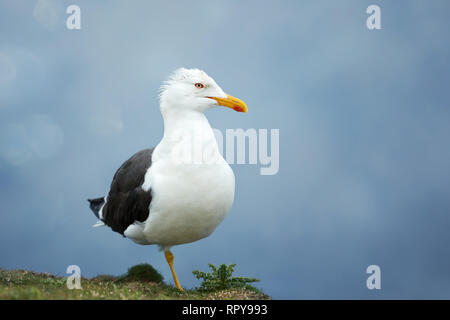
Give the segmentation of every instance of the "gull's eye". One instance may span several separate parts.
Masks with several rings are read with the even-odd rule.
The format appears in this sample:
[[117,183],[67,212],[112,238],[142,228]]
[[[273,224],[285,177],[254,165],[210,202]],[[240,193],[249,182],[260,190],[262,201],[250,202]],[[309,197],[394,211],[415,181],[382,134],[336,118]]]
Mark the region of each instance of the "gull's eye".
[[201,89],[205,87],[202,83],[195,83],[195,87],[199,89]]

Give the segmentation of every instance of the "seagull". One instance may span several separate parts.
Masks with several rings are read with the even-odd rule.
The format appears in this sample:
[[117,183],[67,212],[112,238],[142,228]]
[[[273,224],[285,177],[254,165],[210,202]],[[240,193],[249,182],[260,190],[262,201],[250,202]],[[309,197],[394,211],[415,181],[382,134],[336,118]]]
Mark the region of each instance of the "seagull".
[[230,166],[221,155],[212,129],[204,114],[207,110],[220,106],[227,107],[239,112],[248,113],[247,105],[241,100],[225,93],[214,80],[202,70],[180,68],[172,73],[160,88],[160,110],[164,123],[164,135],[156,147],[139,151],[121,165],[113,177],[109,193],[103,197],[88,200],[91,209],[99,220],[94,226],[109,226],[112,230],[141,245],[158,245],[160,250],[164,251],[166,260],[169,265],[175,285],[179,290],[183,290],[180,284],[173,265],[174,257],[170,250],[173,246],[197,241],[212,234],[231,208],[234,200],[235,186],[235,176]]

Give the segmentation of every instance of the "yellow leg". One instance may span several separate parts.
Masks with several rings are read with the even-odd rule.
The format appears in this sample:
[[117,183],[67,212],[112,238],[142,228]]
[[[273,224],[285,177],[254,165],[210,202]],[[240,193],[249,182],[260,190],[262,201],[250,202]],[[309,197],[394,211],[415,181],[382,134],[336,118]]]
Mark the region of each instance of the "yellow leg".
[[175,272],[173,265],[174,256],[173,255],[170,251],[171,250],[166,250],[165,253],[166,260],[168,263],[170,267],[174,281],[176,286],[179,290],[183,290],[179,283],[178,278]]

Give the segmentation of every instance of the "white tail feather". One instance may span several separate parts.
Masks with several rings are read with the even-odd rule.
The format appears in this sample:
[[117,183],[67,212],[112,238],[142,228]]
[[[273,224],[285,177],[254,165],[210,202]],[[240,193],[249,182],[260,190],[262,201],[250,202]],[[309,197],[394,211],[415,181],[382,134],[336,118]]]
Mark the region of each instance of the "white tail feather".
[[105,226],[105,225],[103,221],[99,221],[92,226],[93,228],[98,227]]

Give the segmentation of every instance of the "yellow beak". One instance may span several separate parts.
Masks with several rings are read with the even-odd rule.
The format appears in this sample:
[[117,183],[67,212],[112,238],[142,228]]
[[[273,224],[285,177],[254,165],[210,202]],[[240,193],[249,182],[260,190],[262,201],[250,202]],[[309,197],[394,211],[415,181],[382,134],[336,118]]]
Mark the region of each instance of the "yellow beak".
[[236,111],[248,113],[248,109],[246,104],[241,100],[240,99],[227,94],[227,98],[209,97],[208,98],[212,99],[217,101],[218,105],[228,107]]

